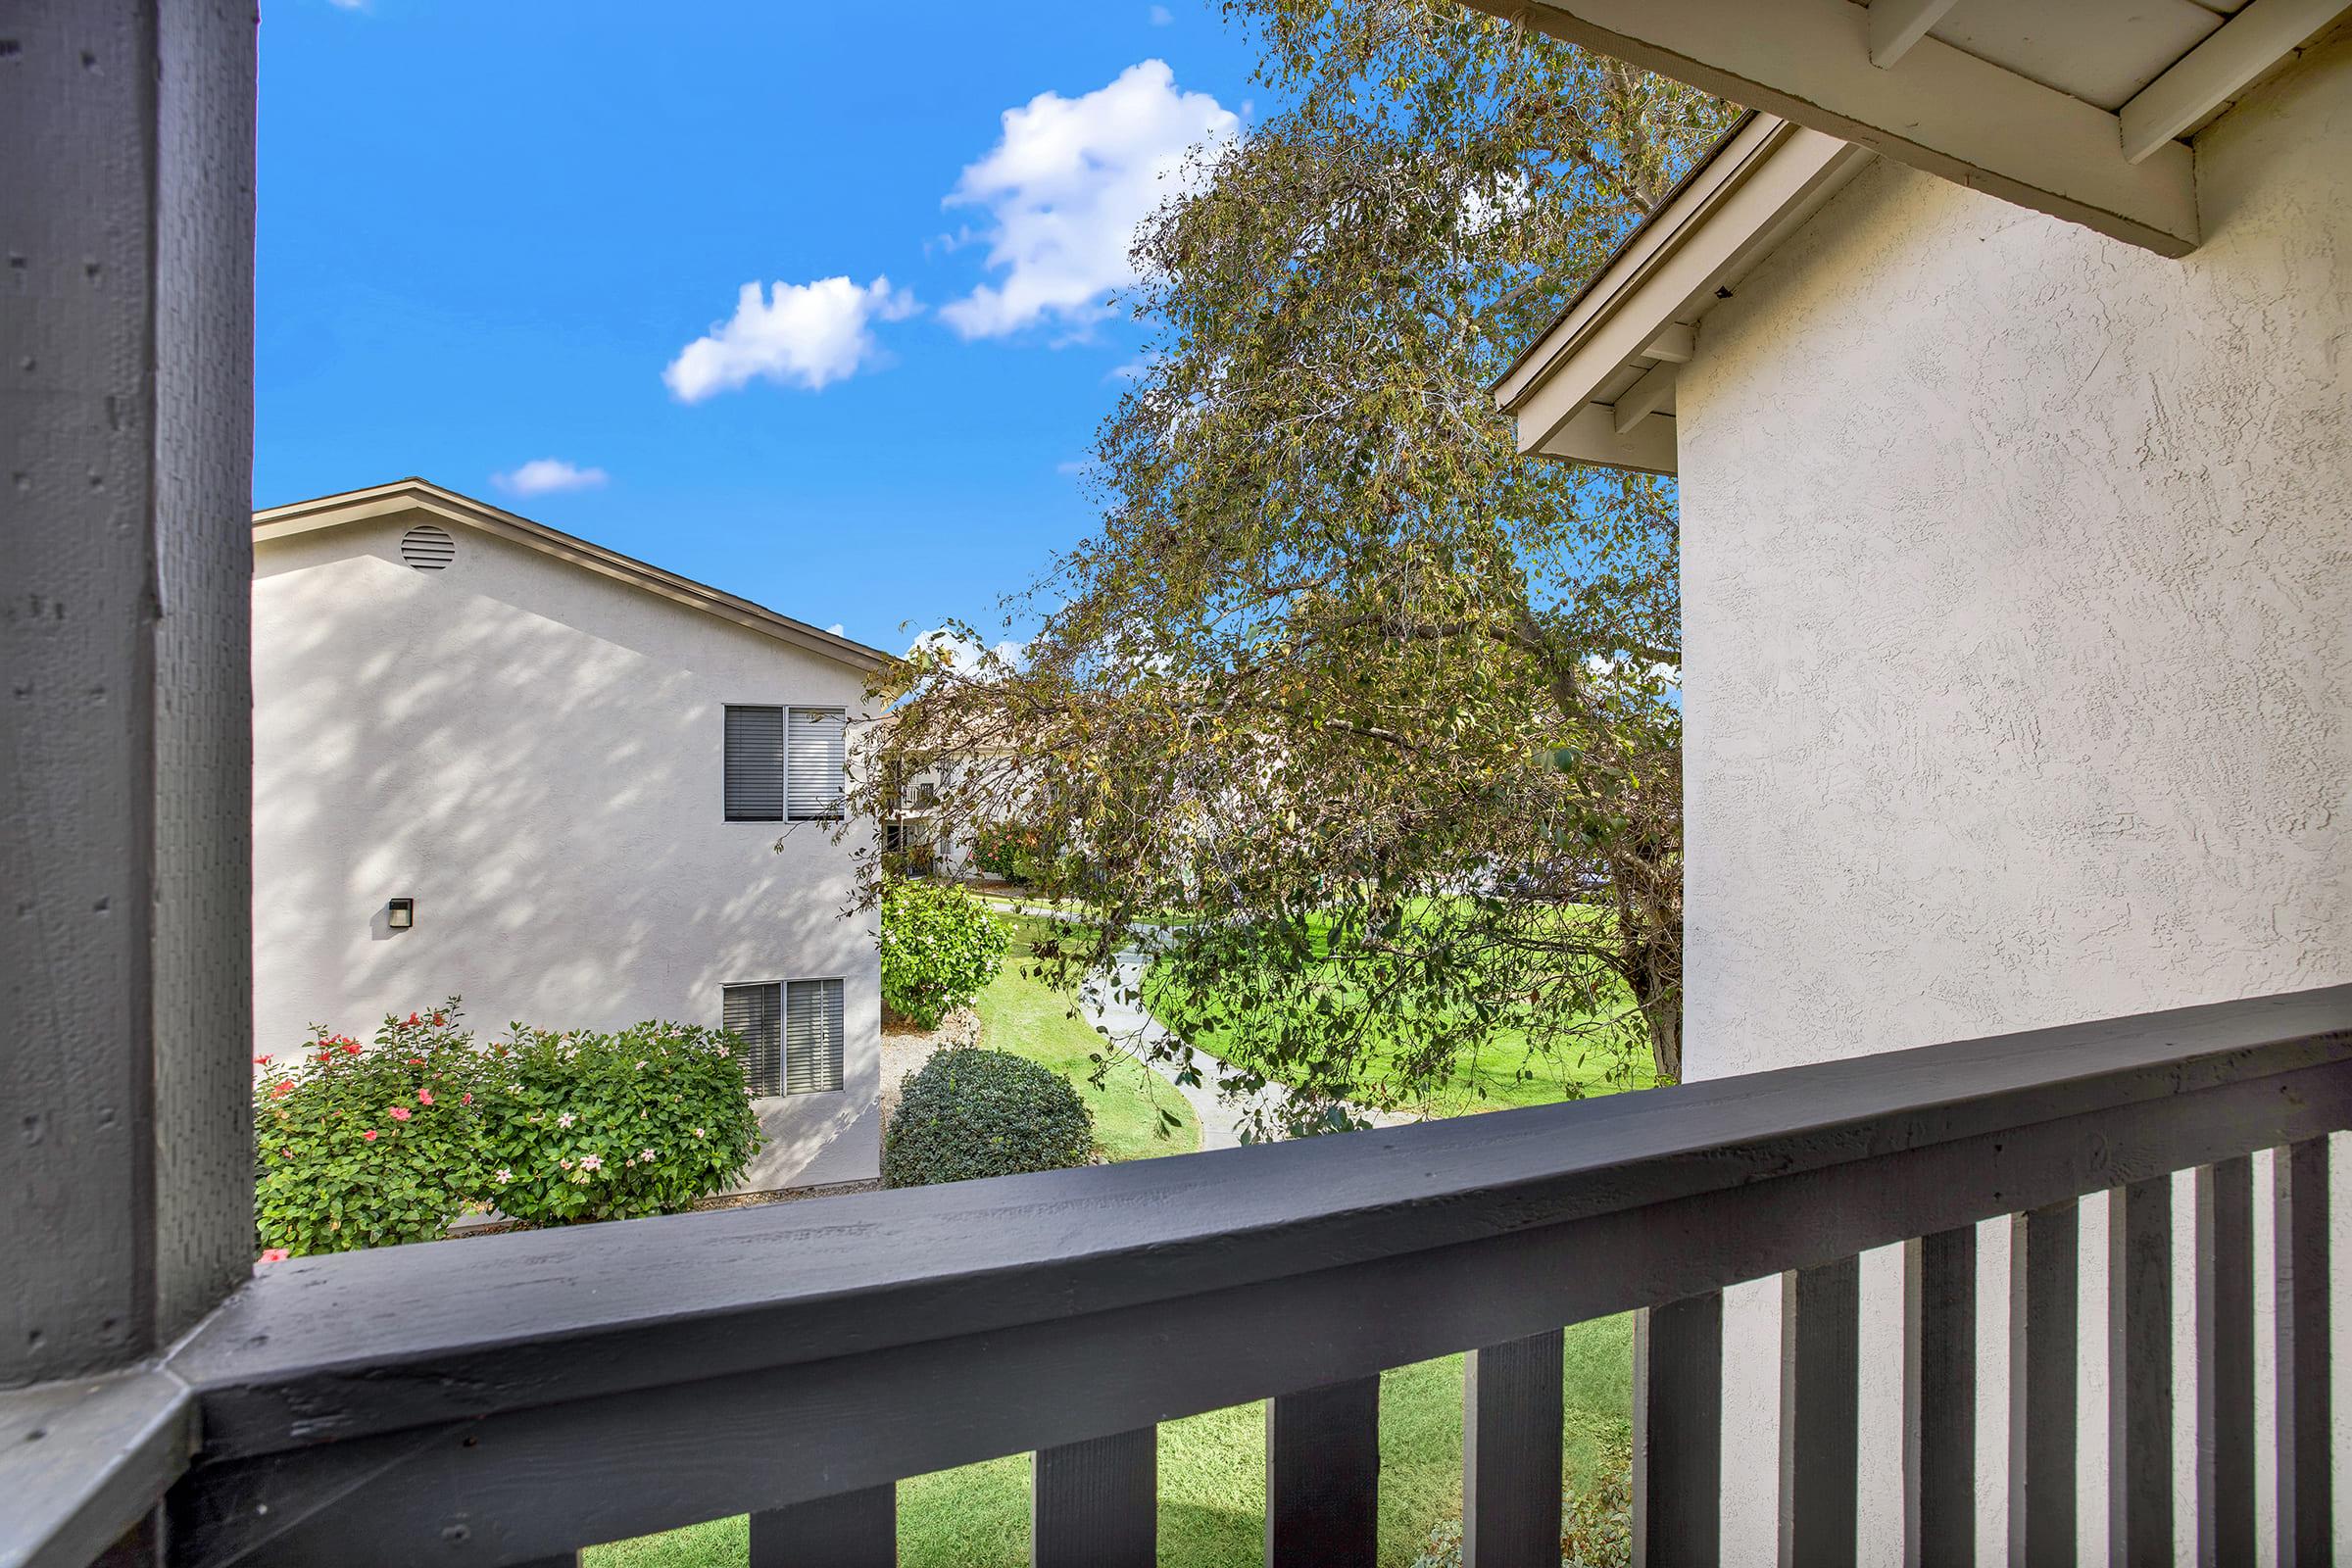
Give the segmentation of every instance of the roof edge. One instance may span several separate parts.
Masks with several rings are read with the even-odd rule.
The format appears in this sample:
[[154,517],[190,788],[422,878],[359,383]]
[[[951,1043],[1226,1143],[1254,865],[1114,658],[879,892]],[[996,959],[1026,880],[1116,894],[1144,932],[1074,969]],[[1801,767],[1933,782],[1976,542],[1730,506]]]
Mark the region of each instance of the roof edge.
[[391,482],[256,510],[252,523],[255,540],[265,541],[390,515],[406,510],[421,510],[530,548],[849,665],[868,671],[896,662],[896,657],[720,590],[418,477],[412,476]]

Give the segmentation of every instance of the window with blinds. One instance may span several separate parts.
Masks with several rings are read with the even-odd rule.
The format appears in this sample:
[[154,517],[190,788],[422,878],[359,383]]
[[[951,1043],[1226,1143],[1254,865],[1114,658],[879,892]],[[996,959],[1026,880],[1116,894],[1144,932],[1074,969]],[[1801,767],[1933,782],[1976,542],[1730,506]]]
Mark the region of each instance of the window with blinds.
[[789,710],[789,757],[788,815],[795,820],[839,818],[843,811],[846,714],[840,709],[794,709]]
[[723,991],[723,1024],[745,1042],[741,1056],[747,1091],[754,1098],[842,1090],[844,1083],[845,1027],[840,978],[724,986]]
[[724,812],[726,820],[776,821],[784,817],[786,787],[784,708],[729,706],[724,710]]
[[842,981],[837,979],[788,981],[785,1011],[785,1094],[837,1091],[843,1088],[845,1045]]
[[740,1057],[748,1093],[754,1097],[775,1096],[783,1092],[781,988],[775,983],[724,986],[722,1014],[724,1027],[744,1042]]

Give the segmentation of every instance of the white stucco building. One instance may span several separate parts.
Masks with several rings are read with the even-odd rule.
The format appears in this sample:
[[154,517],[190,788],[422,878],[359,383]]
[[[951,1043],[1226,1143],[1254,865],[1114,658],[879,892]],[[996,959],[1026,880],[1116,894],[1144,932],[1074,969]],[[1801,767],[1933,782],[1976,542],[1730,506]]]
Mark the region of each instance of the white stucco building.
[[259,512],[254,518],[254,933],[256,1052],[286,1051],[316,1022],[364,1038],[380,1018],[457,996],[484,1039],[509,1025],[612,1028],[651,1017],[740,1028],[754,1047],[748,1068],[767,1142],[745,1184],[752,1190],[866,1179],[879,1173],[879,986],[873,914],[851,913],[854,839],[837,837],[845,728],[859,715],[877,651],[425,482],[416,479]]
[[[1513,8],[1531,24],[1760,106],[1635,235],[1496,389],[1527,450],[1680,476],[1686,635],[1688,1062],[1692,1079],[2352,981],[2352,44],[2328,4],[2074,5],[2038,13],[1987,4],[1559,4]],[[1860,1562],[1905,1561],[1902,1250],[1863,1257]],[[1977,1562],[2020,1560],[2011,1528],[2008,1222],[1980,1227]],[[2082,1202],[2079,1523],[2063,1560],[2108,1560],[2107,1197]],[[1724,1427],[1767,1456],[1779,1417],[1779,1279],[1726,1294]],[[2175,1181],[2176,1544],[2185,1562],[2198,1543],[2192,1209],[2186,1172]],[[1777,1481],[1769,1462],[1724,1474],[1723,1562],[1773,1561]],[[2273,1338],[2269,1263],[2258,1273],[2259,1542],[2279,1540],[2268,1379]],[[2346,1323],[2344,1149],[2333,1162],[2337,1335]],[[2270,1155],[2256,1156],[2256,1248],[2268,1257]],[[2343,1497],[2352,1431],[2338,1388],[2334,1465]]]

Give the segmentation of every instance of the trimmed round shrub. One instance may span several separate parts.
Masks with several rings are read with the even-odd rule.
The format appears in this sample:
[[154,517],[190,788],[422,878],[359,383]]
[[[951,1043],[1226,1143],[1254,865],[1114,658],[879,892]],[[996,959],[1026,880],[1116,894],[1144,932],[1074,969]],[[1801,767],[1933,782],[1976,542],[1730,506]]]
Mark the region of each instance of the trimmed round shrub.
[[493,1088],[482,1098],[484,1193],[500,1211],[528,1225],[564,1224],[676,1212],[738,1182],[761,1140],[739,1061],[740,1039],[723,1031],[647,1021],[614,1035],[516,1029],[514,1039],[490,1048]]
[[905,1079],[900,1102],[886,1132],[882,1168],[887,1186],[900,1188],[1084,1165],[1093,1160],[1095,1145],[1092,1117],[1074,1089],[1061,1078],[1024,1057],[978,1048],[959,1048],[937,1052],[922,1068]]
[[949,1010],[971,1003],[999,972],[1009,941],[986,908],[958,885],[896,879],[883,887],[880,919],[880,976],[884,1004],[925,1030],[936,1029]]
[[481,1193],[485,1168],[478,1104],[486,1064],[459,1024],[455,998],[438,1009],[383,1019],[370,1047],[318,1026],[299,1052],[256,1058],[256,1229],[264,1254],[302,1255],[436,1239]]

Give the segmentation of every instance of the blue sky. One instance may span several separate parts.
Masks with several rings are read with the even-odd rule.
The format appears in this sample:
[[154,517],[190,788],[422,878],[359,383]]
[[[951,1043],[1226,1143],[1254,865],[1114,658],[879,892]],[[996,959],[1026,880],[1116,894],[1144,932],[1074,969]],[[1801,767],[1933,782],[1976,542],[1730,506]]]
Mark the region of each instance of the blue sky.
[[1137,354],[1139,328],[1099,306],[1121,270],[1126,227],[1184,145],[1232,133],[1264,108],[1250,41],[1203,3],[840,7],[693,1],[664,10],[582,0],[277,0],[263,22],[256,503],[266,506],[415,473],[894,650],[950,613],[979,619],[1092,525],[1092,510],[1074,472]]

